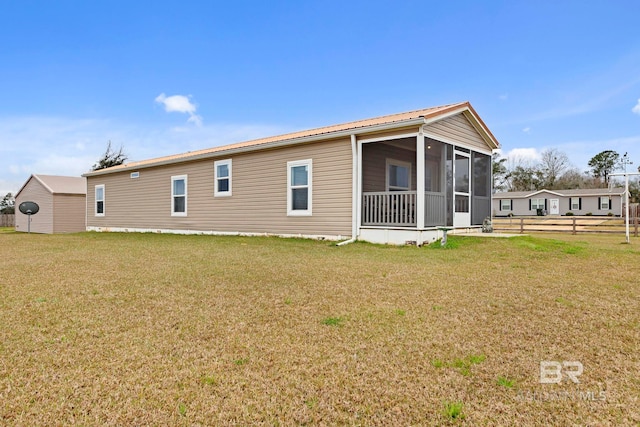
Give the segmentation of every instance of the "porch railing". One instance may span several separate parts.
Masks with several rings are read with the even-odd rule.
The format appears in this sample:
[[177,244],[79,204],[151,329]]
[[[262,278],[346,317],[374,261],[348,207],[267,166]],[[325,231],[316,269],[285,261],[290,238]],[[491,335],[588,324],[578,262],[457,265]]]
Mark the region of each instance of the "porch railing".
[[362,217],[362,225],[389,226],[416,226],[416,191],[393,191],[391,192],[368,192],[363,194]]
[[[416,227],[416,191],[392,191],[390,192],[369,192],[363,193],[362,216],[362,225],[383,226]],[[425,192],[425,226],[430,227],[446,225],[446,200],[445,193],[435,192]]]
[[444,192],[425,192],[425,226],[442,226],[446,224],[446,200]]

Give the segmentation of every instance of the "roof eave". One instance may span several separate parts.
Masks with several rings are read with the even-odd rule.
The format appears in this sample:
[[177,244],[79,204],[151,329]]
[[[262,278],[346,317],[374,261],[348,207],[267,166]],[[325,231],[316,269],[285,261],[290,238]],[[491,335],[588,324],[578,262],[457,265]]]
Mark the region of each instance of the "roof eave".
[[302,137],[263,143],[263,144],[232,148],[177,158],[162,160],[141,165],[125,165],[88,172],[82,175],[84,177],[90,177],[120,172],[144,169],[178,163],[188,162],[238,154],[247,152],[271,149],[300,144],[315,142],[343,137],[406,127],[423,125],[427,122],[423,116],[415,118],[388,123],[344,130]]

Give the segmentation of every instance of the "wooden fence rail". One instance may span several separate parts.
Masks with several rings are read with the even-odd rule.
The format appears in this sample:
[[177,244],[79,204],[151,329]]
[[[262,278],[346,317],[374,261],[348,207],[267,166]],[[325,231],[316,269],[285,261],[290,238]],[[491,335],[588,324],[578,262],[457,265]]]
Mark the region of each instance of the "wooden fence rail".
[[[626,227],[624,218],[580,217],[573,217],[524,217],[494,218],[492,221],[493,229],[497,231],[526,233],[524,232],[568,232],[572,234],[583,233],[612,233],[625,234]],[[630,217],[629,223],[630,225],[630,232],[637,238],[639,234],[640,218],[636,217]]]

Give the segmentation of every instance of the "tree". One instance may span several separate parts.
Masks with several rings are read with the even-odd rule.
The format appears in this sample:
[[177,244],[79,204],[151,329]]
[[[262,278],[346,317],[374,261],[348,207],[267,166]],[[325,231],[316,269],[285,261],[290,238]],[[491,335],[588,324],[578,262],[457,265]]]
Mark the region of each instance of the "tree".
[[539,166],[543,176],[543,181],[542,186],[547,189],[557,189],[556,184],[559,177],[566,171],[570,164],[568,156],[563,152],[555,148],[551,148],[544,150],[541,154],[541,158]]
[[0,213],[3,214],[14,214],[15,212],[15,201],[14,197],[11,193],[7,193],[1,201],[0,199]]
[[588,166],[590,166],[593,176],[597,178],[604,178],[605,184],[609,175],[619,167],[619,163],[618,163],[620,155],[616,151],[610,150],[605,150],[596,155],[588,162]]
[[543,172],[535,165],[518,165],[508,174],[509,186],[509,191],[529,191],[538,190],[543,187]]
[[505,189],[506,185],[506,176],[508,172],[505,164],[507,160],[506,158],[500,158],[500,152],[495,152],[492,156],[492,176],[493,180],[492,185],[494,190],[501,191]]
[[95,165],[93,165],[91,170],[94,171],[103,169],[123,164],[128,158],[126,154],[124,154],[122,145],[117,152],[112,150],[112,144],[109,140],[107,148],[105,152]]
[[587,188],[589,187],[588,180],[589,177],[584,175],[579,169],[575,168],[570,168],[563,173],[555,182],[555,189],[572,189]]

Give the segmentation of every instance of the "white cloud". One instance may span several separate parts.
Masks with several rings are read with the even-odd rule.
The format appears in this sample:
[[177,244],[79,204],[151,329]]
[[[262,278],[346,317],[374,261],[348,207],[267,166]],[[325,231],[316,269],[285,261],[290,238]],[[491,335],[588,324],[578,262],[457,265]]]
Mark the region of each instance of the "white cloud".
[[522,132],[527,133],[527,134],[530,133],[531,129],[530,127],[526,127],[522,129]]
[[202,126],[202,117],[196,114],[197,107],[196,104],[192,103],[190,99],[191,96],[178,95],[166,96],[163,92],[155,98],[155,102],[163,105],[166,112],[176,112],[189,114],[189,118],[187,121],[196,125],[197,126]]
[[633,107],[631,111],[636,114],[640,115],[640,100],[639,98],[637,104]]
[[508,152],[503,156],[508,159],[510,164],[515,165],[525,165],[535,163],[540,160],[541,156],[537,148],[514,148]]
[[294,129],[266,125],[242,123],[212,124],[196,127],[186,125],[178,129],[158,129],[109,120],[79,119],[52,117],[0,117],[0,156],[5,167],[0,169],[0,197],[9,192],[15,193],[31,174],[48,174],[72,176],[79,176],[90,168],[104,152],[108,141],[112,141],[115,148],[122,146],[131,161],[142,160],[254,139],[289,132]]
[[509,96],[508,92],[503,94],[499,95],[499,99],[503,101],[504,101],[508,100]]

